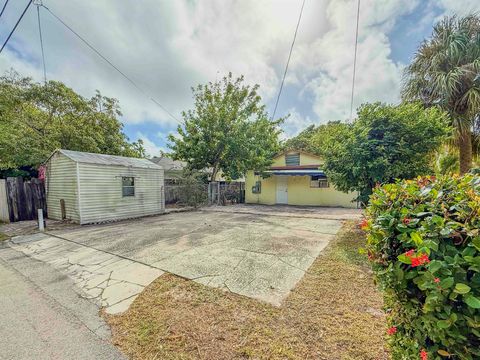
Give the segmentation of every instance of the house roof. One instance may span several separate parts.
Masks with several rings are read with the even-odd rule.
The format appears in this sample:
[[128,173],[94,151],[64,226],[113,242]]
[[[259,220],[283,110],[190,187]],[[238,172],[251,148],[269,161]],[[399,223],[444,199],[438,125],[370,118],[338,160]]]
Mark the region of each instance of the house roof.
[[313,153],[301,150],[291,149],[286,149],[288,150],[284,150],[276,154],[273,158],[276,158],[280,156],[284,155],[288,153],[298,153],[307,155],[321,159],[322,157]]
[[162,167],[152,162],[147,159],[118,156],[112,155],[93,153],[75,151],[59,149],[54,151],[47,161],[56,153],[60,153],[66,156],[72,160],[79,163],[85,163],[103,165],[111,165],[128,167],[141,168],[158,169],[162,169]]
[[279,166],[272,166],[268,169],[271,170],[290,170],[309,169],[316,170],[320,168],[323,165],[319,164],[314,164],[310,165],[299,165]]
[[187,162],[177,160],[173,160],[172,158],[165,156],[161,156],[163,157],[153,157],[150,161],[158,165],[162,166],[163,167],[165,171],[169,171],[182,170],[187,166]]
[[299,169],[297,170],[269,170],[265,171],[265,173],[275,175],[300,176],[319,176],[325,178],[326,178],[326,174],[322,170],[304,169]]

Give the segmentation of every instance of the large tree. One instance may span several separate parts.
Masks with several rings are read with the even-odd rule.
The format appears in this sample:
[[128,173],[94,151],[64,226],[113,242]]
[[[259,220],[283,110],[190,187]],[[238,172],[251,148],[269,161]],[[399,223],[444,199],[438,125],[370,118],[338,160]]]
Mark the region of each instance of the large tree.
[[211,181],[214,181],[220,170],[226,178],[234,179],[242,176],[250,169],[261,171],[271,164],[273,155],[279,150],[279,142],[278,138],[281,131],[279,127],[282,120],[270,120],[258,92],[259,85],[250,86],[245,85],[243,75],[235,80],[230,73],[221,80],[192,88],[194,100],[194,109],[183,112],[184,125],[178,127],[178,136],[169,135],[169,146],[173,152],[174,158],[187,161],[190,167],[197,170],[211,169]]
[[329,131],[324,133],[322,152],[325,160],[325,171],[337,189],[344,191],[359,191],[361,202],[367,202],[373,187],[378,183],[386,183],[393,182],[397,179],[406,179],[431,173],[434,161],[433,153],[442,143],[449,134],[448,115],[440,109],[434,108],[425,109],[420,103],[409,103],[397,106],[392,106],[377,103],[362,105],[358,112],[358,119],[352,124],[343,124],[337,123],[330,127]]
[[439,106],[450,114],[451,120],[456,130],[455,140],[459,148],[461,174],[466,172],[472,167],[472,127],[474,120],[480,113],[480,18],[476,14],[460,18],[454,16],[445,18],[435,25],[432,36],[423,42],[417,51],[411,64],[406,68],[403,91],[403,97],[408,100],[420,100],[427,106]]
[[46,84],[40,84],[12,72],[0,77],[0,170],[13,169],[30,166],[35,167],[44,161],[53,150],[59,148],[82,151],[137,157],[145,157],[145,151],[141,141],[130,143],[122,130],[123,126],[119,119],[121,115],[117,100],[103,96],[98,92],[90,99],[84,98],[60,82],[50,81]]

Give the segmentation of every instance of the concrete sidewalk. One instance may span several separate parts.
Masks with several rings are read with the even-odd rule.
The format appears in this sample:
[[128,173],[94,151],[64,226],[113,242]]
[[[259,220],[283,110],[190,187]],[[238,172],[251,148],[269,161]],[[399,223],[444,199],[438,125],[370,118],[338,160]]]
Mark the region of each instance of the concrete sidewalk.
[[[37,359],[126,359],[109,341],[109,331],[107,326],[98,315],[98,308],[86,300],[82,299],[72,290],[73,286],[68,278],[62,275],[47,265],[28,258],[8,248],[0,248],[0,359]],[[74,311],[68,307],[76,307]],[[35,283],[31,281],[35,277]]]

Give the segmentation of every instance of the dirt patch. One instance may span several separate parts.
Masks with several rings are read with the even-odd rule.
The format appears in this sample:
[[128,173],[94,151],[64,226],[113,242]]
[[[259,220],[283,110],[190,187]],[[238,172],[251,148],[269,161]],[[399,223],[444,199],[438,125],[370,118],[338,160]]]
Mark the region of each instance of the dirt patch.
[[364,235],[349,222],[315,261],[308,271],[279,308],[274,306],[238,295],[209,287],[171,275],[163,275],[151,284],[135,301],[128,311],[120,315],[105,317],[112,327],[113,341],[125,354],[134,359],[240,359],[244,358],[273,359],[388,359],[384,346],[385,322],[383,313],[381,296],[376,290],[365,258],[357,252],[364,243]]

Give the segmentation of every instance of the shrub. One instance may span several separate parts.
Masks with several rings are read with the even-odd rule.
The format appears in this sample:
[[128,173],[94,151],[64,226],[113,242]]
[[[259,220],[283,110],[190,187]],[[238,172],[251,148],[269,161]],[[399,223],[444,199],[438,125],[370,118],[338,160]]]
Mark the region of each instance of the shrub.
[[207,190],[206,185],[204,181],[204,174],[199,172],[186,169],[183,172],[181,177],[179,181],[178,194],[179,204],[185,206],[191,206],[195,208],[206,204],[207,200]]
[[368,233],[367,250],[378,283],[384,294],[385,307],[388,315],[389,328],[387,332],[393,359],[439,359],[443,358],[464,359],[480,359],[480,175],[468,174],[463,177],[453,176],[420,178],[377,187],[374,191],[367,209],[367,217],[361,225]]

